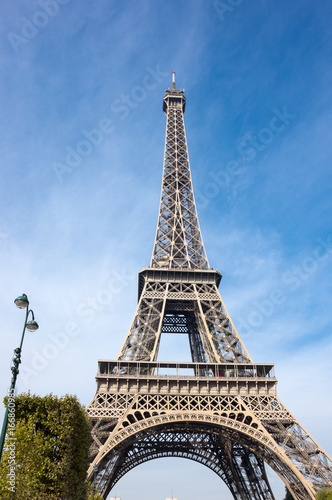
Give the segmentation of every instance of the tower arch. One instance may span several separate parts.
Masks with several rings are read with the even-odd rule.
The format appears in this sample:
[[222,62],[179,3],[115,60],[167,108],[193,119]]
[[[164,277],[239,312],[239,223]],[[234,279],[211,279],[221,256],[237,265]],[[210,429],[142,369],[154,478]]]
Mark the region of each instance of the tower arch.
[[270,494],[266,487],[267,479],[264,463],[268,464],[278,475],[297,498],[306,499],[312,494],[312,486],[306,482],[287,456],[283,454],[273,441],[259,425],[255,425],[254,419],[246,423],[237,418],[239,414],[231,413],[220,416],[197,412],[193,414],[178,413],[164,414],[142,420],[141,418],[118,431],[116,440],[108,443],[109,450],[100,462],[106,472],[115,456],[122,457],[117,466],[113,468],[113,475],[105,473],[99,475],[99,488],[106,496],[120,479],[132,469],[145,462],[164,457],[180,457],[195,461],[209,468],[222,479],[236,500],[243,498],[243,489],[248,498],[269,498]]

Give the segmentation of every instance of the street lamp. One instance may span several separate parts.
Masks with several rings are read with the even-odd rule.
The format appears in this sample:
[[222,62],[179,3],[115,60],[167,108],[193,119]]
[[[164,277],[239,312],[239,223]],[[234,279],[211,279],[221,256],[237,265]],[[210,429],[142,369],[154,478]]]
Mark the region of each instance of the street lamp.
[[93,466],[94,475],[93,476],[93,491],[92,500],[94,500],[96,487],[96,476],[98,468],[98,466],[99,465],[95,464]]
[[[17,376],[19,372],[19,365],[21,362],[21,358],[22,346],[26,329],[31,332],[35,331],[39,328],[38,324],[35,320],[33,311],[29,307],[29,302],[27,296],[24,294],[16,298],[14,302],[16,306],[20,309],[26,309],[26,314],[23,331],[21,339],[20,346],[14,350],[13,365],[11,368],[12,374],[10,393],[10,395],[14,395],[15,391],[15,387]],[[2,428],[0,440],[0,460],[1,462],[2,455],[6,434],[8,422],[9,405],[11,397],[8,397],[7,405]],[[29,322],[28,319],[30,312],[32,318]]]

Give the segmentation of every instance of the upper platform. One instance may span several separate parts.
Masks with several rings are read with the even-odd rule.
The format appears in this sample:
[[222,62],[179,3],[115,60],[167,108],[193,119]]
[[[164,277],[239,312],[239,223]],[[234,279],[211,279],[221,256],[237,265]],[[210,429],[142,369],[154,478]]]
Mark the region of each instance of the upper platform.
[[170,89],[166,89],[164,98],[163,99],[163,110],[166,115],[167,113],[167,108],[170,106],[179,106],[179,104],[182,108],[182,112],[184,113],[185,111],[186,97],[185,99],[184,92],[186,91],[176,89],[175,78],[175,72],[172,72],[172,88]]
[[164,98],[163,99],[163,110],[166,115],[168,106],[176,105],[180,105],[182,106],[182,110],[183,114],[185,112],[186,98],[184,95],[184,90],[170,89],[166,89]]
[[221,273],[217,270],[213,269],[183,269],[157,268],[145,267],[139,272],[138,289],[138,299],[139,299],[143,290],[145,281],[160,282],[185,283],[197,283],[201,284],[204,283],[215,284],[218,288],[222,277]]

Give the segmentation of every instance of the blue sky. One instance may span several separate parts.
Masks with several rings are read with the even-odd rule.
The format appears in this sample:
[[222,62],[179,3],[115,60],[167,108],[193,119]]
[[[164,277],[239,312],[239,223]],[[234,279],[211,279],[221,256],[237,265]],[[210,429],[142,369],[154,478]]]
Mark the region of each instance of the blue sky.
[[[161,98],[171,81],[170,71],[176,70],[177,87],[186,89],[187,104],[185,119],[193,181],[203,237],[210,264],[222,272],[221,296],[254,361],[275,363],[279,397],[331,456],[332,446],[330,427],[331,404],[332,298],[331,156],[332,58],[331,3],[327,0],[281,0],[167,1],[63,0],[43,1],[3,0],[0,9],[0,76],[1,136],[0,235],[1,393],[5,396],[10,380],[10,362],[13,349],[18,345],[24,316],[12,303],[17,294],[27,293],[41,330],[26,337],[17,390],[41,394],[76,394],[85,406],[94,396],[97,359],[115,359],[133,316],[137,297],[137,271],[150,262],[159,206],[165,127]],[[217,476],[200,465],[179,459],[162,459],[138,467],[119,481],[115,492],[125,500],[161,500],[173,494],[180,500],[232,498]],[[160,354],[162,360],[188,360],[189,348],[168,337]],[[277,500],[283,499],[283,484],[272,475]]]

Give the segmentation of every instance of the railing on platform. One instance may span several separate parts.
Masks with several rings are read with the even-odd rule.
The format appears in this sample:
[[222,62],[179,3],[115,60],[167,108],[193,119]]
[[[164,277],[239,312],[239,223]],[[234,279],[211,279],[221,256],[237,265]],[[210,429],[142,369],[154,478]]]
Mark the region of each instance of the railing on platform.
[[98,362],[98,377],[149,377],[193,378],[218,378],[222,377],[229,378],[275,378],[274,368],[274,364],[252,364],[222,363],[218,364],[208,363],[201,363],[183,362],[179,363],[173,362],[147,362],[125,361],[110,361],[102,360]]

